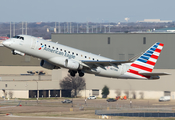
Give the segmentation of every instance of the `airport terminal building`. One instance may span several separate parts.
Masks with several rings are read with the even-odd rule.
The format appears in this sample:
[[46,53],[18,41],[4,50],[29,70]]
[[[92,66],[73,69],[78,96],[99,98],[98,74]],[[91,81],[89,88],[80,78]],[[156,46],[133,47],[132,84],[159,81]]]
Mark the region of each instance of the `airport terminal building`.
[[[157,99],[162,96],[171,96],[171,99],[175,99],[175,63],[174,65],[175,57],[174,53],[175,51],[175,33],[116,33],[94,34],[58,34],[54,33],[52,36],[52,41],[89,52],[116,60],[127,60],[145,51],[155,43],[160,42],[164,44],[164,47],[155,66],[154,72],[166,72],[172,75],[162,76],[157,80],[145,80],[123,79],[109,78],[94,76],[96,75],[87,74],[86,73],[84,77],[86,81],[86,89],[81,91],[78,95],[82,97],[87,97],[91,95],[94,95],[98,97],[102,97],[101,93],[104,86],[106,85],[110,88],[110,93],[107,97],[114,97],[118,95],[116,93],[120,92],[122,96],[129,92],[129,96],[132,97],[134,96],[138,99]],[[4,97],[23,98],[32,98],[37,96],[42,97],[71,97],[71,90],[62,90],[59,85],[60,81],[69,74],[67,69],[52,70],[48,70],[43,68],[39,66],[41,60],[30,56],[26,56],[12,55],[10,50],[2,46],[0,48],[1,52],[0,65],[0,97]],[[26,75],[27,71],[45,71],[46,75]]]

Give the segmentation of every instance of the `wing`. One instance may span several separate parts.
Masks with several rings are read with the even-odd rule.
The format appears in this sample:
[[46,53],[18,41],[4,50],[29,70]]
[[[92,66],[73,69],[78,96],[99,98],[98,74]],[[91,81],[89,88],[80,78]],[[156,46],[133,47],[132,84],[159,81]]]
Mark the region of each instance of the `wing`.
[[85,63],[86,68],[88,65],[90,67],[95,66],[93,67],[101,66],[99,67],[112,66],[116,66],[116,68],[118,64],[119,65],[123,63],[129,63],[134,62],[129,60],[130,61],[118,61],[114,60],[108,61],[99,61],[87,60],[83,60],[81,61],[84,65]]
[[138,73],[145,76],[154,76],[167,75],[172,75],[168,73],[163,72],[165,73]]

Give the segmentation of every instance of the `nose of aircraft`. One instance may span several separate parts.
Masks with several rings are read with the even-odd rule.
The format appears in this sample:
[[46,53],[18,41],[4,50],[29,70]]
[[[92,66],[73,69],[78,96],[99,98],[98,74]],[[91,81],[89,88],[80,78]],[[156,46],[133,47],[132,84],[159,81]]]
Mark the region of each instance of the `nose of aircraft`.
[[11,42],[10,40],[6,40],[2,42],[2,45],[4,46],[8,46],[12,43]]

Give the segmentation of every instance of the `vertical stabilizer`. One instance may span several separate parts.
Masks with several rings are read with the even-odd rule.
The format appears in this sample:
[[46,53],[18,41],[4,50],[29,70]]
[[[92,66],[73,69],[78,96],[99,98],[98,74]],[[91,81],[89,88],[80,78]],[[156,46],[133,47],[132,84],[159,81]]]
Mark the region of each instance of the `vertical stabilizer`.
[[159,43],[157,42],[144,53],[136,60],[131,64],[130,69],[126,72],[129,73],[135,76],[136,75],[142,77],[146,77],[138,73],[151,73],[155,65],[164,45],[165,44]]

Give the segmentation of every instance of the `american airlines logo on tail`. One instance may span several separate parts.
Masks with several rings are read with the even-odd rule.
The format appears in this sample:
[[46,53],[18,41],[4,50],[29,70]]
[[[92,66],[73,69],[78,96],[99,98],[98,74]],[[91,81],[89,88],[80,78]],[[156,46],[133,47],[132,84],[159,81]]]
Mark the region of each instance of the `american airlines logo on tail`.
[[141,73],[151,73],[155,65],[164,45],[165,44],[160,43],[156,43],[151,47],[143,54],[135,61],[131,64],[131,68],[127,71],[128,73],[142,77],[150,78],[148,77],[150,76],[145,76]]

